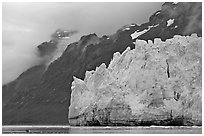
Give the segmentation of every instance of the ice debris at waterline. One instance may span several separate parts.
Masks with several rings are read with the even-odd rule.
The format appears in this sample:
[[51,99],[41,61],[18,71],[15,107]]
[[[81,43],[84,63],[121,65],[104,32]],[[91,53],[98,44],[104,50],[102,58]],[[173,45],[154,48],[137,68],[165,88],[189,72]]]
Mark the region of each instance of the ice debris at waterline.
[[95,71],[87,71],[83,81],[75,77],[72,85],[71,104],[69,108],[69,121],[70,125],[79,125],[83,126],[88,125],[108,125],[112,126],[119,125],[128,125],[132,126],[145,125],[202,125],[202,63],[202,42],[201,38],[194,34],[190,36],[176,36],[163,42],[157,38],[153,42],[151,41],[146,42],[142,40],[136,40],[135,49],[130,50],[129,46],[122,54],[116,52],[107,69],[105,64],[101,64]]

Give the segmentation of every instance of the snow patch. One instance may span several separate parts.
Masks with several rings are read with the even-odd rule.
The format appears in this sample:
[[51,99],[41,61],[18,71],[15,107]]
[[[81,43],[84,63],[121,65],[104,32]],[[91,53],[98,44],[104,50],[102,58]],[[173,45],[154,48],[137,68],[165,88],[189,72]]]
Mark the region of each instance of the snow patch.
[[128,30],[130,30],[130,28],[127,28],[123,29],[123,31]]
[[152,26],[148,26],[148,28],[151,28],[159,26],[159,24]]
[[169,19],[167,22],[167,27],[174,23],[174,19]]
[[130,26],[135,26],[135,24],[131,24]]
[[146,29],[142,31],[139,32],[135,31],[135,32],[131,34],[132,39],[134,39],[143,34],[150,30],[150,28]]
[[148,29],[144,29],[143,31],[137,32],[140,30],[138,30],[131,34],[132,39],[134,39],[143,34],[150,30],[151,28],[156,27],[160,24],[158,24],[154,26],[148,26]]
[[160,11],[155,14],[156,15],[160,14],[160,13]]
[[173,2],[173,4],[177,4],[179,2]]

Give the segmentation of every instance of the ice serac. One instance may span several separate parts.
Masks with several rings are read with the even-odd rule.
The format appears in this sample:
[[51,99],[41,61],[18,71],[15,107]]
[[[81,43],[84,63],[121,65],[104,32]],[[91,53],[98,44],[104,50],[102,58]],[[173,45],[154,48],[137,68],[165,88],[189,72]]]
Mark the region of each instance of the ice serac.
[[201,37],[197,37],[196,33],[190,36],[181,36],[177,35],[163,42],[158,38],[154,40],[154,43],[151,41],[136,40],[135,49],[131,50],[129,47],[121,54],[118,52],[115,53],[108,67],[104,63],[97,67],[95,71],[87,71],[84,81],[75,77],[72,85],[71,104],[69,108],[69,121],[70,125],[132,125],[130,126],[139,125],[202,125],[202,90],[201,86],[202,82],[202,54],[201,49],[202,44]]

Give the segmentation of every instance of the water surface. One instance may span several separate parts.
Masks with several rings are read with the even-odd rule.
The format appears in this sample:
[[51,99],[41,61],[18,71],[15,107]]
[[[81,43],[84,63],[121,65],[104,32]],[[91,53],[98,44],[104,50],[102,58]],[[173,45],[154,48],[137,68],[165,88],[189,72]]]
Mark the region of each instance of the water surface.
[[81,127],[63,126],[3,126],[2,128],[2,132],[3,134],[10,133],[46,133],[44,134],[53,133],[65,133],[76,134],[80,134],[107,133],[114,133],[119,134],[117,133],[126,134],[128,133],[133,134],[202,134],[202,127],[197,127],[177,126],[168,126],[162,127],[162,126],[134,127],[110,127]]

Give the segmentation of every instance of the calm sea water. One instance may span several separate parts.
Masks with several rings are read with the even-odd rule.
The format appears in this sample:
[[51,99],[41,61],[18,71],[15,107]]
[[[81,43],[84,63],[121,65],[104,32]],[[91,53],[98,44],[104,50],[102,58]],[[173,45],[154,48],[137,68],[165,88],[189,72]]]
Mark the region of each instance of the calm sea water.
[[3,134],[10,133],[46,133],[44,134],[53,133],[65,133],[76,134],[80,134],[107,133],[121,133],[121,134],[125,133],[136,134],[202,134],[202,127],[191,127],[181,126],[175,127],[168,126],[163,127],[159,126],[141,127],[80,127],[62,126],[3,126],[2,128],[2,132]]

